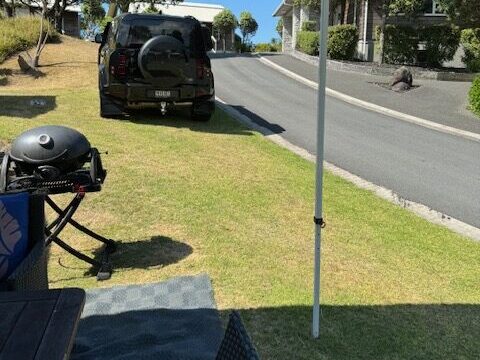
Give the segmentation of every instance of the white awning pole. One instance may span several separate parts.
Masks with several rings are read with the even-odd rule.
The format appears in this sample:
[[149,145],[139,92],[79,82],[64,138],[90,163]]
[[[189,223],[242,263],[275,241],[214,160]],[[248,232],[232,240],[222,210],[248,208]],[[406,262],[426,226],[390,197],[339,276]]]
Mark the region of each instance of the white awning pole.
[[316,163],[316,189],[315,212],[315,245],[314,268],[314,288],[313,311],[313,319],[312,334],[314,338],[318,338],[320,330],[320,266],[321,244],[321,231],[323,223],[322,212],[323,180],[324,141],[325,125],[325,104],[326,82],[327,47],[328,31],[329,9],[329,0],[322,0],[321,6],[320,23],[319,70],[319,79],[317,109],[317,140]]

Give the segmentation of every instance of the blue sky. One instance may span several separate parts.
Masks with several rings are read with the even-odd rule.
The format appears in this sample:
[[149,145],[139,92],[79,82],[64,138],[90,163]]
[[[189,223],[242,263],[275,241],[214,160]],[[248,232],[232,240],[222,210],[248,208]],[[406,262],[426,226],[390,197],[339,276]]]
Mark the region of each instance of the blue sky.
[[272,14],[280,2],[282,0],[206,0],[184,0],[187,2],[216,4],[222,5],[231,10],[238,18],[240,13],[245,10],[250,11],[259,24],[259,28],[256,35],[252,40],[256,43],[261,42],[269,42],[273,37],[277,38],[279,37],[275,30],[275,27],[278,19],[272,17]]

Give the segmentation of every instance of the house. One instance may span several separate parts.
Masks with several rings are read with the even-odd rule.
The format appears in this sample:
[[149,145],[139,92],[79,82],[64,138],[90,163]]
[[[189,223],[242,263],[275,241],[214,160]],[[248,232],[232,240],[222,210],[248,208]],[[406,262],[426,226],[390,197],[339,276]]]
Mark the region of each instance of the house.
[[[359,39],[357,47],[357,59],[368,61],[373,61],[375,57],[375,47],[376,27],[382,24],[382,15],[380,10],[381,0],[345,0],[343,1],[331,1],[329,21],[329,25],[346,24],[352,24],[356,25],[359,31]],[[283,20],[283,30],[282,43],[284,52],[293,52],[296,48],[296,37],[301,28],[301,24],[306,21],[316,21],[318,25],[320,15],[318,10],[304,5],[294,6],[294,0],[282,0],[273,14],[274,17],[281,17]],[[447,23],[447,16],[443,13],[436,0],[426,0],[425,3],[423,13],[415,18],[415,25],[430,25]],[[412,25],[412,19],[406,17],[401,14],[387,18],[386,23],[391,24]],[[333,3],[338,4],[334,8]]]
[[[230,52],[235,50],[234,42],[235,38],[234,30],[223,39],[223,35],[213,30],[213,23],[214,17],[225,9],[223,5],[183,2],[175,5],[169,4],[156,4],[154,5],[157,10],[163,14],[174,16],[190,16],[194,17],[204,25],[208,27],[213,35],[214,49],[215,52],[219,51],[223,51],[223,45],[225,42],[225,51]],[[150,7],[150,3],[144,3],[134,3],[130,4],[129,12],[134,13],[141,13]]]
[[[76,4],[77,5],[69,5],[66,7],[62,17],[61,30],[62,34],[74,37],[80,37],[80,15],[81,9],[80,5]],[[16,5],[15,12],[15,16],[40,16],[41,3],[32,3],[29,7],[19,4]],[[53,1],[49,1],[49,10],[53,4]]]

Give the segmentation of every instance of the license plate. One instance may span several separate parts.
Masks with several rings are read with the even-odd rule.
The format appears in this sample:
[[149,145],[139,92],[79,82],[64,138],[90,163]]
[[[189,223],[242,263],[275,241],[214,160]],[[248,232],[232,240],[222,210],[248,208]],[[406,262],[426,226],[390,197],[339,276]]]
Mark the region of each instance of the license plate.
[[172,97],[172,93],[171,91],[159,90],[155,90],[154,93],[154,97],[157,98],[170,98]]

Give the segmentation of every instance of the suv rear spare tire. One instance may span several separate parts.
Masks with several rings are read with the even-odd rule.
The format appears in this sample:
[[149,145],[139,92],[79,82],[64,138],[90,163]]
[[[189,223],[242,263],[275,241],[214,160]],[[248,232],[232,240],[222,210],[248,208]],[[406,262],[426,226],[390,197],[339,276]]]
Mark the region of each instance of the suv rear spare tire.
[[159,35],[149,40],[143,45],[138,54],[138,60],[139,68],[144,78],[152,82],[161,81],[162,86],[167,88],[176,86],[182,82],[184,75],[185,69],[189,61],[185,47],[181,41],[171,36]]

